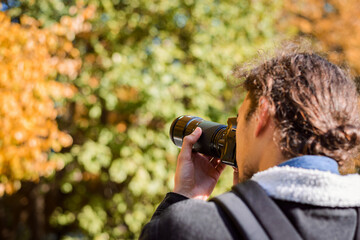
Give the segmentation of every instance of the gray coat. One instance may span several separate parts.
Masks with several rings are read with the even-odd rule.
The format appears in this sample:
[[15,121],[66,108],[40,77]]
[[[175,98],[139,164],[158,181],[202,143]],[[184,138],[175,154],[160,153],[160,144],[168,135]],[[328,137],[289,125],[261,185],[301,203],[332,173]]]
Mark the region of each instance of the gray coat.
[[[343,176],[321,171],[287,167],[275,167],[255,175],[252,179],[262,186],[267,193],[284,213],[303,239],[337,239],[341,240],[354,239],[356,234],[360,238],[359,228],[360,224],[360,217],[357,210],[360,205],[360,175]],[[156,211],[150,222],[145,226],[139,239],[241,239],[230,220],[214,202],[190,199],[174,193],[168,193]]]

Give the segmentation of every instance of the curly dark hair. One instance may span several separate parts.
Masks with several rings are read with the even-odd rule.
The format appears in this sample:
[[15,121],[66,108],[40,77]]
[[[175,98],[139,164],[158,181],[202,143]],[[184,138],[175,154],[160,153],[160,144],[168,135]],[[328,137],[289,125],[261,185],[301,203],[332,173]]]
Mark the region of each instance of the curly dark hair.
[[235,77],[245,77],[244,88],[248,91],[251,103],[247,118],[248,120],[255,111],[258,105],[259,97],[264,96],[269,100],[271,107],[271,114],[275,121],[277,131],[275,133],[279,147],[284,157],[289,158],[304,155],[323,155],[333,158],[341,165],[357,153],[360,140],[360,125],[358,103],[358,96],[355,85],[348,72],[343,70],[316,54],[304,52],[283,54],[266,61],[249,71],[235,71]]

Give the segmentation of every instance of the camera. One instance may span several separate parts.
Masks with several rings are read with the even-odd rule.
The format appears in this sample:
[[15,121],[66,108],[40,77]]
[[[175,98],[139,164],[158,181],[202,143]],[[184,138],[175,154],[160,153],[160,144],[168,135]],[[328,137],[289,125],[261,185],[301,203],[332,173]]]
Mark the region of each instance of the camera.
[[231,166],[237,167],[236,158],[236,126],[237,122],[236,117],[228,118],[227,125],[220,124],[215,122],[207,121],[199,117],[186,115],[184,115],[175,119],[172,123],[170,130],[170,137],[175,145],[181,148],[183,141],[184,137],[190,134],[199,126],[202,130],[202,134],[198,141],[193,145],[193,151],[195,151],[216,158],[220,158],[221,162]]

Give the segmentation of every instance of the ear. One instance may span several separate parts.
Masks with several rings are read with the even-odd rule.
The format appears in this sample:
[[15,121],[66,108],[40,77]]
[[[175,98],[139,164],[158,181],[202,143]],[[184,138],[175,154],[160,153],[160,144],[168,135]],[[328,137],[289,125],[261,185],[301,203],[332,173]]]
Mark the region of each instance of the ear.
[[270,119],[270,111],[269,113],[270,108],[270,104],[268,100],[263,96],[259,98],[259,102],[258,111],[256,118],[255,135],[255,137],[257,137],[268,127]]

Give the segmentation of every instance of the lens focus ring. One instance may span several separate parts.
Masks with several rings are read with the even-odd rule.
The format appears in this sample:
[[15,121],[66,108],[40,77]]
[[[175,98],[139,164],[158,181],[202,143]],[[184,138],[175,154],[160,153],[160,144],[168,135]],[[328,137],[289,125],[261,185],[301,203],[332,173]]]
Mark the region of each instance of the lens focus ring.
[[171,139],[174,143],[176,146],[181,147],[182,145],[183,139],[185,136],[190,134],[203,119],[199,117],[184,115],[185,116],[181,116],[174,120],[170,128],[170,135]]

